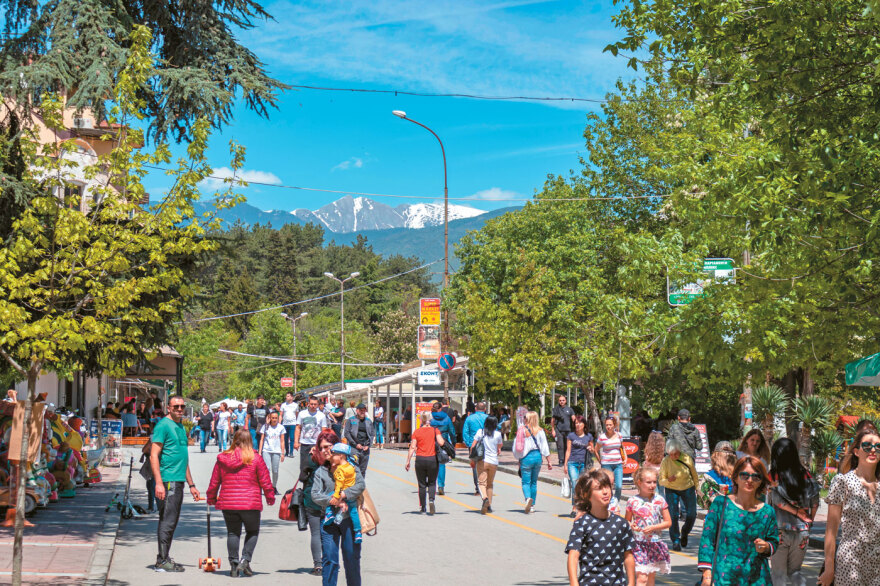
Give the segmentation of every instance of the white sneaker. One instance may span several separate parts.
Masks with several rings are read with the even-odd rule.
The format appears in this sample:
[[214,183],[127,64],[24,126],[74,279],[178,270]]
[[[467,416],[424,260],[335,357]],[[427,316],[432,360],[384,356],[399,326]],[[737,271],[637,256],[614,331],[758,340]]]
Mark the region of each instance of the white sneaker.
[[530,498],[526,500],[525,507],[525,513],[528,514],[532,512],[533,508],[533,500]]

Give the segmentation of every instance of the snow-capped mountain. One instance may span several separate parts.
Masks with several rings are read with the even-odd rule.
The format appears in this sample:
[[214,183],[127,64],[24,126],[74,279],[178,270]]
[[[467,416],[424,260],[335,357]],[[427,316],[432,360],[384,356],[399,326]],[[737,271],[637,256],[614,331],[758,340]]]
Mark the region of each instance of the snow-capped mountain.
[[[301,208],[291,212],[298,220],[322,225],[333,233],[348,233],[369,230],[381,230],[395,228],[421,228],[442,225],[444,218],[444,209],[442,204],[425,204],[401,205],[396,208],[362,197],[347,196],[313,211]],[[449,220],[476,217],[486,211],[460,205],[449,205]]]

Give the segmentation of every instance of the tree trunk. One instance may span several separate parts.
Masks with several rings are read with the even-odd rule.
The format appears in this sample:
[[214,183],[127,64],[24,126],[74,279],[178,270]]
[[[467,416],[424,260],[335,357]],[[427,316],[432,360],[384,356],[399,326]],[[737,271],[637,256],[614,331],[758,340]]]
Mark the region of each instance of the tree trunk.
[[811,468],[811,459],[812,455],[810,447],[811,429],[805,425],[800,429],[799,438],[800,443],[799,448],[799,454],[801,462],[809,471]]
[[579,385],[582,389],[585,397],[586,407],[585,413],[588,419],[592,424],[593,434],[597,434],[601,429],[601,425],[595,400],[595,390],[592,384],[584,384],[581,380]]
[[772,445],[775,428],[774,415],[768,415],[763,419],[762,424],[762,430],[764,438],[768,445]]
[[14,529],[13,564],[12,582],[14,586],[20,586],[22,582],[22,576],[23,534],[25,517],[26,475],[28,468],[27,464],[29,440],[29,426],[33,403],[36,397],[36,383],[40,368],[40,362],[32,362],[27,374],[28,384],[28,394],[25,400],[21,446],[18,463],[16,468],[17,472],[16,514]]
[[798,431],[799,425],[794,417],[793,402],[797,397],[797,381],[798,369],[794,368],[788,371],[783,378],[782,383],[782,387],[788,398],[788,402],[786,405],[784,414],[786,423],[786,436],[797,443],[799,436]]

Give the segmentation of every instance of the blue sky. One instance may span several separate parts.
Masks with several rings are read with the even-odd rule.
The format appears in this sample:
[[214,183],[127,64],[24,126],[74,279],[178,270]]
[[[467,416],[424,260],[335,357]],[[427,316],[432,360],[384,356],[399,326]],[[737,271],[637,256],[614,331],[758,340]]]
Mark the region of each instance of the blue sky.
[[[275,19],[241,35],[242,41],[264,61],[270,74],[285,83],[425,92],[603,98],[619,77],[631,78],[624,59],[601,52],[607,44],[623,36],[610,20],[615,10],[611,1],[498,1],[455,0],[446,2],[373,0],[369,2],[278,1],[265,4]],[[438,144],[427,131],[391,115],[396,108],[435,130],[445,142],[448,164],[450,197],[476,197],[469,205],[487,210],[518,204],[499,199],[528,197],[540,189],[548,173],[566,175],[579,167],[578,155],[584,152],[582,133],[588,111],[599,108],[596,104],[481,101],[465,99],[412,97],[303,90],[284,92],[268,121],[238,106],[234,123],[212,137],[210,160],[220,174],[228,162],[228,143],[231,138],[247,147],[246,177],[265,182],[329,189],[442,198],[442,164]],[[244,191],[250,204],[262,209],[315,209],[342,196],[253,185]],[[146,181],[155,198],[169,183],[156,173]],[[389,205],[431,200],[374,198]]]

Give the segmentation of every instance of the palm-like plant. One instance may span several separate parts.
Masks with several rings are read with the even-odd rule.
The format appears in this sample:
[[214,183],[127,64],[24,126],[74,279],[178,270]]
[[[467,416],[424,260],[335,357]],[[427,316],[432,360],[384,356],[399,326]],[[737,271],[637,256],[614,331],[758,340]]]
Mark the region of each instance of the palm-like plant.
[[794,419],[802,423],[799,440],[799,452],[802,463],[809,469],[811,458],[811,438],[813,429],[825,428],[830,424],[834,411],[833,405],[822,396],[813,395],[796,399],[793,403]]
[[835,454],[842,444],[844,440],[837,431],[831,428],[818,429],[816,433],[811,439],[810,444],[816,457],[813,469],[814,476],[817,478],[824,478],[824,470],[829,456]]
[[772,441],[775,427],[775,417],[779,414],[783,413],[787,405],[788,401],[786,394],[780,387],[773,385],[766,384],[755,387],[752,392],[752,404],[754,419],[761,422],[762,432],[769,445]]

